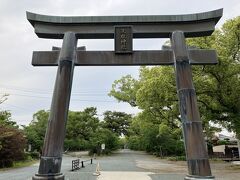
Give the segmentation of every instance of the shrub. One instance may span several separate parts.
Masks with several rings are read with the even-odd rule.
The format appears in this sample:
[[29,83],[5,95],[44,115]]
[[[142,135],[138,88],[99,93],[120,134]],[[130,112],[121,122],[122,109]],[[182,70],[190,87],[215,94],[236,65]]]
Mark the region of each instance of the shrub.
[[64,149],[68,151],[78,151],[85,150],[89,149],[89,142],[83,139],[77,138],[79,139],[66,139],[64,142]]
[[0,168],[13,166],[13,162],[16,161],[20,160],[24,160],[25,156],[24,153],[24,149],[26,146],[26,141],[21,130],[20,130],[15,127],[0,125]]
[[[103,128],[102,129],[98,129],[92,136],[90,139],[90,154],[94,154],[95,153],[99,155],[102,153],[109,154],[110,152],[119,148],[119,138],[114,133],[107,129]],[[103,152],[101,149],[101,144],[105,144],[105,149]]]

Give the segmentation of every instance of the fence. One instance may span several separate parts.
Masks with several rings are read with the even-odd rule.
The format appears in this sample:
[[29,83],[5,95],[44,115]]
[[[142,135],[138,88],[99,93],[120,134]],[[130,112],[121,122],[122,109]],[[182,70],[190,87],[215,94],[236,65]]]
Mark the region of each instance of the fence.
[[93,164],[93,159],[92,158],[87,160],[81,161],[79,160],[81,159],[72,160],[72,171],[80,169],[80,161],[81,163],[81,168],[84,168],[85,167],[84,164],[85,163],[89,161],[90,161],[90,164]]
[[80,163],[80,159],[76,159],[78,160],[72,160],[72,171],[80,169],[79,165]]

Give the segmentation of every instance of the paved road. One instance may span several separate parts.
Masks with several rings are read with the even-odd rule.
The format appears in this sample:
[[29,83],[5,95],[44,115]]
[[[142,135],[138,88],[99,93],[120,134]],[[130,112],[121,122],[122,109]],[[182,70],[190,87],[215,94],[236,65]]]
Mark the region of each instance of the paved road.
[[[179,172],[174,172],[174,174],[164,170],[172,166],[166,162],[159,161],[159,159],[153,156],[147,154],[143,152],[126,150],[123,150],[111,156],[107,157],[98,159],[101,169],[101,174],[97,180],[183,180],[185,176],[184,171],[186,168],[187,167],[181,166],[184,170]],[[162,171],[158,169],[161,165],[162,169],[163,167]]]
[[[74,172],[70,171],[71,167],[71,161],[76,158],[68,156],[63,156],[62,171],[65,174],[66,180],[135,180],[133,179],[142,180],[158,180],[160,176],[163,176],[159,179],[164,180],[182,180],[185,175],[180,175],[176,174],[174,175],[162,174],[162,175],[154,173],[154,166],[149,169],[148,164],[154,165],[154,161],[157,159],[152,156],[144,154],[146,153],[127,150],[123,150],[115,153],[111,156],[100,157],[95,160],[93,160],[93,164],[88,164],[83,168],[79,170]],[[37,163],[29,167],[22,168],[5,171],[0,171],[0,180],[30,180],[33,174],[37,172],[39,163]],[[92,174],[96,171],[97,162],[100,166],[101,175],[97,177]]]
[[[33,165],[28,167],[20,168],[4,171],[0,171],[0,180],[30,180],[31,178],[38,170],[39,163],[37,163]],[[69,172],[69,171],[71,168],[71,162],[74,158],[69,156],[65,156],[63,157],[62,170],[64,173]]]
[[[70,171],[71,167],[71,161],[76,158],[68,156],[63,156],[62,171],[65,174],[66,180],[183,180],[187,171],[186,162],[169,162],[165,160],[160,159],[142,152],[126,150],[122,150],[110,156],[99,157],[93,160],[93,164],[86,164],[85,168],[81,168],[81,169],[74,172]],[[237,169],[233,169],[239,167],[231,167],[232,165],[228,163],[221,163],[217,162],[212,164],[213,173],[216,175],[216,180],[235,180],[240,179],[240,173]],[[0,171],[0,180],[30,180],[33,174],[37,172],[38,164],[29,167],[17,169],[6,171]],[[97,177],[93,175],[99,162],[101,175]],[[85,159],[89,157],[84,157],[80,159]]]

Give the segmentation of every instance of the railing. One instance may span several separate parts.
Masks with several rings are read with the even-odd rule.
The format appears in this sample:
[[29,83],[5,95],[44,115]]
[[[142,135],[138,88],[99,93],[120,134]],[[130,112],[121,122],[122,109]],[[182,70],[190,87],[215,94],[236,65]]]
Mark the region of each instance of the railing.
[[86,162],[90,161],[90,164],[93,164],[93,162],[92,158],[87,160],[81,161],[82,167],[82,168],[86,167],[84,165],[84,162]]
[[72,160],[72,171],[80,169],[79,165],[80,163],[80,159],[76,159],[78,160]]
[[92,159],[83,160],[85,161],[80,161],[80,159],[72,160],[72,171],[77,170],[81,169],[80,168],[80,162],[81,164],[81,168],[82,168],[86,167],[84,165],[84,163],[90,161],[90,164],[93,164],[93,159],[91,158]]

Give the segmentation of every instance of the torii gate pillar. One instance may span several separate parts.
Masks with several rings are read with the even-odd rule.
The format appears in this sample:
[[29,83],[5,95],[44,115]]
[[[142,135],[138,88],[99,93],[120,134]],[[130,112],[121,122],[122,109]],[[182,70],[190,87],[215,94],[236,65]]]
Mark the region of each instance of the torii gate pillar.
[[42,155],[40,160],[40,164],[38,172],[32,179],[35,180],[45,180],[49,179],[54,180],[63,180],[64,176],[61,172],[62,154],[66,128],[66,124],[69,106],[71,91],[73,74],[74,70],[74,65],[76,57],[76,52],[77,40],[75,34],[71,32],[66,32],[64,35],[63,44],[60,53],[58,61],[58,68],[55,85],[52,101],[49,119],[46,133],[44,143]]
[[183,132],[185,147],[186,156],[188,165],[188,173],[189,173],[185,179],[214,179],[211,173],[211,170],[208,158],[208,156],[203,134],[202,123],[199,112],[197,104],[197,100],[192,78],[192,73],[187,47],[185,41],[184,33],[180,31],[173,32],[171,40],[174,57],[175,70],[176,76],[177,90],[179,101],[179,105]]

